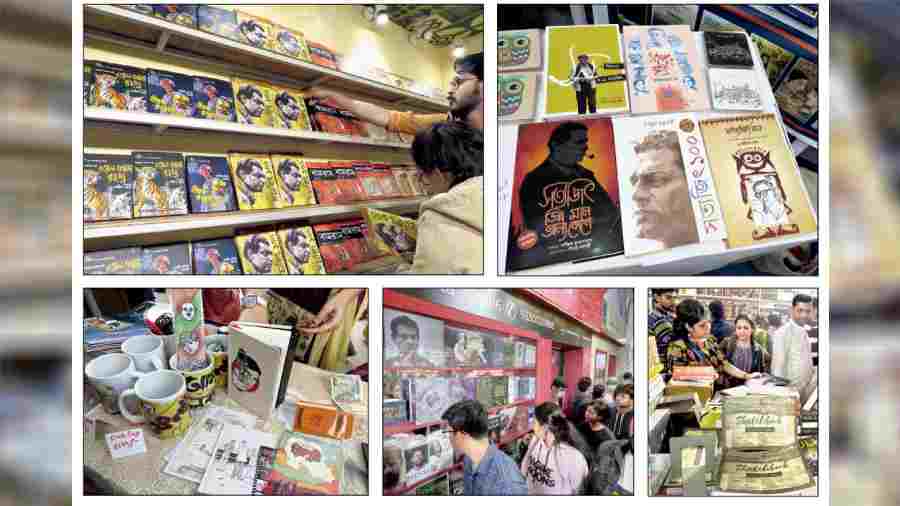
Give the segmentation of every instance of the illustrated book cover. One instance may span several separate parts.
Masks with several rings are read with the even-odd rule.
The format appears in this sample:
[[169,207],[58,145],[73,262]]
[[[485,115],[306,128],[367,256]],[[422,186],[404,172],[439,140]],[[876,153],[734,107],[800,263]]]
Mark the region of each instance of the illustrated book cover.
[[238,25],[236,11],[212,5],[199,5],[197,11],[198,23],[198,29],[202,31],[219,35],[231,40],[241,40],[238,36],[237,25]]
[[164,152],[133,152],[132,156],[134,168],[133,203],[133,213],[135,217],[148,217],[188,214],[188,201],[186,193],[186,183],[184,161],[182,153]]
[[757,78],[756,71],[730,68],[709,68],[709,75],[712,96],[713,108],[718,110],[733,111],[731,110],[759,111],[763,109],[762,98]]
[[282,249],[275,231],[267,232],[254,232],[235,237],[235,241],[241,261],[243,274],[288,274]]
[[262,153],[251,154],[247,153],[229,153],[229,164],[240,210],[253,210],[270,209],[282,207],[280,195],[276,188],[276,182],[272,167],[272,162],[268,154]]
[[348,242],[345,237],[342,223],[325,223],[312,225],[327,274],[332,274],[349,270],[353,264]]
[[340,494],[344,463],[343,448],[339,441],[312,436],[296,432],[285,432],[281,437],[277,448],[261,448],[256,470],[253,495],[336,495]]
[[334,51],[323,44],[312,41],[307,41],[307,45],[310,53],[310,58],[311,62],[321,66],[333,69],[338,71],[338,64],[337,57]]
[[145,70],[140,68],[97,61],[93,65],[93,106],[124,111],[137,112],[147,112],[147,86]]
[[198,118],[230,122],[236,122],[235,99],[231,82],[208,77],[196,76],[193,78],[194,100],[194,116]]
[[229,326],[230,343],[229,348],[229,367],[228,398],[238,403],[241,407],[265,420],[271,416],[275,407],[284,399],[284,390],[289,380],[297,337],[290,326],[268,325],[246,322],[232,322]]
[[142,274],[165,275],[179,274],[184,275],[192,274],[192,264],[191,259],[190,244],[186,242],[182,243],[142,248]]
[[242,274],[240,259],[235,245],[234,238],[228,237],[212,240],[195,242],[191,244],[194,266],[194,273],[198,275],[237,275]]
[[707,61],[710,66],[727,67],[734,67],[748,69],[752,69],[754,64],[746,33],[736,32],[724,32],[704,31],[703,34],[706,51]]
[[277,232],[287,266],[288,273],[304,275],[311,274],[325,274],[324,262],[318,248],[315,236],[311,227],[306,226],[286,229],[281,229]]
[[490,366],[490,353],[492,346],[489,336],[477,331],[455,327],[445,326],[445,347],[449,358],[448,365],[454,367],[462,367],[481,368]]
[[116,274],[127,275],[135,275],[141,273],[141,248],[137,247],[132,247],[112,250],[97,251],[85,253],[84,258],[84,275],[112,275]]
[[386,308],[383,310],[384,368],[412,368],[416,367],[429,368],[444,367],[447,363],[447,358],[444,346],[444,321],[415,314]]
[[535,72],[526,73],[498,73],[498,121],[514,121],[529,120],[534,117],[537,103],[539,73]]
[[544,69],[545,79],[542,85],[545,91],[543,117],[550,118],[563,116],[609,114],[629,111],[629,102],[619,29],[618,25],[583,25],[579,26],[550,26],[545,31],[546,43]]
[[619,204],[619,184],[612,124],[611,119],[601,118],[574,121],[534,123],[519,125],[513,185],[507,261],[508,270],[518,270],[556,263],[613,256],[623,253],[622,220]]
[[524,30],[502,31],[498,32],[498,50],[497,61],[499,72],[518,72],[528,70],[538,70],[542,68],[543,52],[543,30],[535,29]]
[[414,405],[415,421],[418,424],[424,424],[439,421],[441,416],[452,403],[449,394],[449,387],[447,377],[427,376],[419,376],[414,378],[413,391],[414,397],[413,401]]
[[148,112],[186,117],[191,117],[195,116],[194,85],[194,80],[191,76],[169,71],[153,69],[146,69],[146,79],[148,91]]
[[192,213],[221,212],[238,210],[228,160],[225,156],[199,155],[185,155],[185,162],[190,200],[190,209]]
[[278,195],[278,201],[282,207],[290,207],[312,205],[316,203],[315,197],[306,162],[301,156],[284,154],[272,154],[270,157],[275,179],[275,184]]
[[133,168],[131,155],[91,154],[83,154],[83,183],[84,187],[83,202],[83,217],[85,222],[90,222],[132,218],[132,202]]
[[243,124],[249,125],[270,127],[274,126],[275,91],[270,85],[264,82],[234,78],[231,83],[235,97],[235,103],[237,122]]
[[706,110],[710,108],[706,76],[703,72],[694,36],[689,26],[623,26],[623,33],[628,71],[632,113],[675,112]]
[[266,19],[238,10],[236,11],[237,23],[237,34],[241,42],[262,49],[273,49],[273,26],[272,22]]
[[344,200],[341,190],[337,183],[337,177],[334,170],[328,161],[324,160],[310,160],[305,160],[312,187],[314,191],[316,199],[319,204],[334,204]]
[[274,126],[278,128],[283,128],[293,130],[310,130],[312,129],[310,120],[306,106],[306,101],[302,93],[296,90],[287,88],[273,86],[274,100]]
[[415,254],[417,235],[417,221],[412,219],[376,209],[365,207],[362,212],[369,230],[369,246],[378,255],[392,255],[401,257],[411,264]]
[[728,234],[728,247],[734,248],[817,231],[817,220],[799,172],[794,156],[774,115],[764,114],[751,116],[704,120],[700,123],[722,208]]
[[720,240],[726,237],[725,226],[697,117],[691,113],[615,118],[613,122],[616,144],[626,256],[635,256],[710,240]]
[[277,53],[292,57],[304,61],[311,61],[310,51],[303,33],[281,25],[273,24],[273,31],[272,50]]

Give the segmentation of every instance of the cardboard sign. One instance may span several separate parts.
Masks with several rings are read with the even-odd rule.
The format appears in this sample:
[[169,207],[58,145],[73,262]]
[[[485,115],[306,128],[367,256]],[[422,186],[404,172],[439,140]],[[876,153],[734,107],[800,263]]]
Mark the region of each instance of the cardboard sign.
[[139,454],[146,453],[146,444],[144,438],[143,429],[130,429],[123,431],[110,433],[105,436],[107,445],[113,459],[118,459]]

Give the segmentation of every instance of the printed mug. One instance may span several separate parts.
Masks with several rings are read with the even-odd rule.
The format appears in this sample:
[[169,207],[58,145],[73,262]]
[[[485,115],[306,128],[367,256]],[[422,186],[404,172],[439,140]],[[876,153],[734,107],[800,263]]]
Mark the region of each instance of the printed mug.
[[[217,387],[227,388],[228,374],[228,335],[216,334],[207,337],[207,354],[212,358]],[[216,345],[220,345],[224,347],[224,351],[211,351],[209,350]]]
[[211,401],[216,385],[216,377],[214,369],[215,361],[210,357],[208,366],[195,371],[185,371],[177,368],[177,355],[170,358],[170,366],[172,370],[176,371],[183,376],[186,384],[186,396],[192,409],[205,406]]
[[[118,398],[119,409],[124,417],[132,423],[140,423],[147,422],[155,435],[161,439],[166,439],[179,437],[186,433],[191,424],[191,416],[186,392],[185,379],[180,373],[169,370],[160,370],[145,375],[138,380],[134,387],[121,393]],[[125,403],[125,399],[130,396],[137,397],[141,414],[136,414],[129,411]]]
[[110,353],[98,357],[90,361],[85,368],[85,374],[90,382],[96,389],[100,396],[102,405],[106,411],[112,414],[119,414],[119,408],[117,401],[120,394],[134,385],[136,380],[144,375],[135,369],[133,361],[128,355],[120,353]]
[[164,347],[162,339],[158,336],[152,335],[144,335],[140,336],[135,336],[123,342],[121,346],[122,352],[128,355],[132,360],[136,369],[141,372],[149,372],[166,369],[164,354]]

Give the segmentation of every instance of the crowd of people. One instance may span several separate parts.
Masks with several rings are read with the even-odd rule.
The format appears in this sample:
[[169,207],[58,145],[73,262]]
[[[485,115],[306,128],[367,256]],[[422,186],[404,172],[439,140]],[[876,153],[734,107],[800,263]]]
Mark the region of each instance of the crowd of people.
[[675,366],[713,366],[718,374],[716,390],[742,385],[748,379],[764,374],[775,376],[801,392],[811,387],[815,375],[811,336],[817,335],[816,311],[817,299],[803,293],[793,296],[789,317],[784,323],[778,313],[753,315],[739,314],[732,322],[724,319],[724,305],[717,299],[705,306],[696,299],[687,298],[675,305],[676,289],[653,289],[653,308],[648,318],[649,332],[655,338],[658,353],[663,366],[664,379],[669,379]]
[[561,407],[565,383],[558,377],[551,387],[551,398],[560,402],[547,401],[535,406],[532,432],[523,438],[528,449],[516,456],[507,455],[491,442],[488,435],[488,415],[483,405],[476,400],[464,400],[451,405],[443,414],[452,446],[457,455],[463,455],[464,495],[633,495],[633,475],[634,387],[627,377],[610,396],[603,384],[593,385],[590,378],[584,377],[577,383],[577,391],[567,411]]
[[432,189],[435,195],[421,204],[419,211],[416,252],[409,273],[422,274],[483,274],[483,222],[484,218],[483,191],[484,62],[483,53],[475,53],[456,60],[448,94],[449,112],[445,114],[424,114],[389,110],[375,104],[351,98],[333,90],[315,87],[305,91],[306,95],[323,100],[329,99],[340,108],[349,111],[358,118],[391,131],[415,136],[410,154],[417,166],[425,172],[440,171],[449,176],[449,187]]

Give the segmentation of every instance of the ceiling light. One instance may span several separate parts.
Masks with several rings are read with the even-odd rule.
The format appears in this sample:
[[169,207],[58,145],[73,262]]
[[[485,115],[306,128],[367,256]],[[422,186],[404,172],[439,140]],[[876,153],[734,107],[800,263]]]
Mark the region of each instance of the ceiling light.
[[465,54],[465,49],[463,46],[459,45],[453,49],[453,53],[452,53],[455,58],[462,58]]
[[375,23],[379,26],[384,26],[388,23],[390,19],[387,10],[387,6],[383,5],[376,5],[375,8]]

